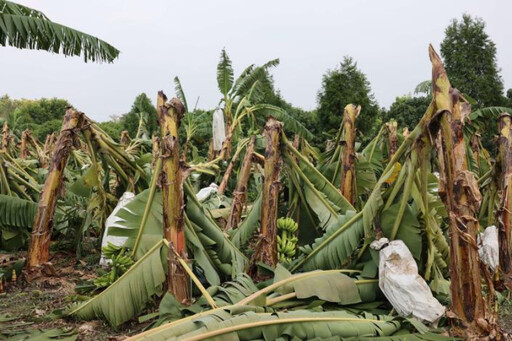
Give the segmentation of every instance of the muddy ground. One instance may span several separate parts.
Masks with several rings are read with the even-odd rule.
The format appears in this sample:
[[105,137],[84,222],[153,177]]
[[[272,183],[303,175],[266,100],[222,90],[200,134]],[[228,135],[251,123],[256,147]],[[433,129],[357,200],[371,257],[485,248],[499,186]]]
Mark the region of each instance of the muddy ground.
[[[0,295],[0,340],[22,340],[29,339],[42,331],[59,334],[63,333],[62,338],[66,340],[121,340],[142,330],[145,326],[136,322],[128,323],[116,330],[103,321],[78,322],[68,318],[62,318],[60,312],[72,303],[86,300],[89,296],[77,294],[75,287],[93,279],[97,276],[99,254],[90,254],[84,258],[88,261],[76,262],[74,253],[58,252],[51,257],[51,262],[55,271],[51,276],[43,276],[32,279],[27,283],[27,275],[18,276],[17,281],[4,284],[4,291]],[[15,257],[24,257],[24,253],[17,253]]]

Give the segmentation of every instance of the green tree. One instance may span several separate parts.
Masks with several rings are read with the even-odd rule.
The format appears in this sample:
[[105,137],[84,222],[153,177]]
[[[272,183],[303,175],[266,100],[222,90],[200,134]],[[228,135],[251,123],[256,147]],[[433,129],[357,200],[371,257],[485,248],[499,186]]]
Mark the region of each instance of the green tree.
[[46,138],[46,136],[54,132],[58,133],[61,129],[62,125],[62,119],[53,119],[40,124],[36,124],[30,123],[26,125],[33,133],[33,134],[39,141],[44,142]]
[[126,114],[122,116],[123,129],[129,132],[130,137],[135,138],[139,127],[141,116],[142,115],[144,122],[143,128],[149,139],[154,134],[158,134],[158,125],[156,109],[149,98],[145,93],[141,93],[136,98],[130,111]]
[[477,107],[494,106],[506,105],[506,100],[503,95],[504,89],[503,83],[497,63],[496,56],[496,46],[485,31],[485,22],[479,18],[474,18],[467,14],[464,14],[461,21],[454,19],[445,31],[445,37],[441,45],[441,52],[444,59],[446,69],[450,78],[452,85],[475,100]]
[[368,142],[373,136],[377,126],[381,124],[380,109],[371,91],[370,83],[367,79],[365,74],[358,69],[357,64],[351,57],[345,57],[337,69],[327,71],[322,80],[322,87],[318,94],[318,100],[319,106],[317,111],[317,115],[320,129],[324,132],[334,131],[338,129],[341,123],[345,106],[351,103],[357,105],[361,105],[362,109],[356,124],[358,131],[358,135],[362,135],[362,139],[363,143]]
[[11,46],[23,49],[43,50],[55,53],[61,53],[67,56],[78,56],[82,54],[85,62],[90,60],[95,61],[103,61],[112,62],[119,54],[119,50],[102,40],[84,33],[51,21],[46,15],[39,11],[10,1],[0,0],[0,46]]
[[507,94],[508,103],[508,107],[511,107],[512,109],[512,88],[510,89],[508,89]]
[[411,131],[416,126],[425,113],[431,101],[431,96],[425,96],[416,97],[408,96],[402,96],[396,98],[384,116],[386,122],[392,119],[396,120],[399,128],[408,127]]
[[14,100],[13,100],[6,94],[0,97],[0,118],[1,120],[5,120],[9,115],[9,114],[13,113],[16,108],[16,104]]
[[70,105],[66,100],[54,98],[49,99],[43,98],[38,100],[30,100],[22,101],[19,107],[20,111],[20,115],[23,117],[30,117],[30,122],[38,124],[43,124],[51,120],[61,120],[65,113],[66,107]]
[[108,134],[113,140],[118,141],[120,140],[120,137],[123,130],[123,124],[124,123],[119,120],[109,120],[111,121],[107,121],[98,123],[98,126]]

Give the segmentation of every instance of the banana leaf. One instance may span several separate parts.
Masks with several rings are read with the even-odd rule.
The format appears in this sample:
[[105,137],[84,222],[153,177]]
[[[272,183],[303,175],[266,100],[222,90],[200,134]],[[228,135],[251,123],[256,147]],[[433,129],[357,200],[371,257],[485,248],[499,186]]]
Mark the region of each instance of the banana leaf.
[[296,262],[292,263],[292,271],[299,269],[309,271],[319,269],[335,269],[340,268],[342,264],[346,263],[351,254],[360,246],[364,235],[364,229],[362,215],[352,211],[348,211],[343,215],[339,215],[337,224],[333,225],[327,229],[324,235],[316,239],[314,243],[300,248],[304,254],[299,257]]
[[256,200],[253,202],[252,207],[249,213],[245,219],[236,229],[232,230],[230,238],[232,242],[237,248],[241,248],[248,242],[252,235],[253,235],[254,231],[258,229],[261,216],[261,206],[262,202],[261,191]]
[[37,212],[38,204],[35,202],[6,195],[0,195],[0,248],[9,251],[17,250],[25,245],[30,235],[29,231],[32,227],[35,216]]
[[[219,284],[220,280],[215,269],[219,272],[232,277],[239,273],[243,272],[248,261],[236,246],[229,240],[211,217],[209,213],[196,199],[195,195],[189,187],[184,186],[186,195],[186,215],[185,222],[187,242],[187,246],[193,253],[194,258],[205,272],[208,282],[213,285]],[[124,246],[132,248],[140,226],[149,194],[149,190],[147,190],[136,196],[134,200],[118,211],[116,222],[109,230],[109,235],[129,237]],[[162,238],[163,232],[162,195],[158,191],[154,197],[144,231],[136,254],[136,258],[140,257],[146,253],[149,247]]]
[[[304,299],[314,297],[329,302],[337,303],[341,305],[347,305],[374,300],[375,294],[361,296],[361,293],[366,294],[368,293],[367,287],[359,290],[360,286],[370,285],[372,290],[376,291],[377,281],[363,282],[359,286],[356,279],[352,278],[341,272],[320,272],[316,275],[299,279],[282,286],[276,290],[279,294],[284,295],[294,292],[297,299]],[[280,265],[276,266],[274,282],[275,283],[293,276],[290,272]]]
[[189,318],[162,326],[156,329],[131,338],[128,340],[221,340],[225,341],[232,340],[276,340],[281,338],[288,339],[294,338],[302,340],[313,339],[324,339],[336,337],[345,338],[363,336],[390,336],[401,328],[401,323],[388,316],[382,316],[367,314],[363,317],[342,311],[316,312],[304,310],[270,313],[260,313],[248,310],[242,313],[236,314],[231,310],[216,310],[209,315],[201,314],[196,318]]
[[184,185],[184,190],[186,197],[186,213],[191,222],[198,226],[201,230],[197,232],[199,236],[203,235],[215,243],[212,247],[220,264],[216,266],[225,274],[233,278],[239,273],[244,272],[248,265],[248,260],[245,256],[227,237],[213,219],[208,211],[198,201],[189,183],[187,181]]
[[[403,241],[411,252],[414,258],[419,262],[422,252],[422,248],[423,244],[422,240],[420,224],[415,213],[410,205],[407,205],[403,215],[402,220],[395,238]],[[388,238],[390,238],[400,204],[397,203],[392,205],[387,209],[383,210],[381,214],[380,219],[383,235]]]
[[108,321],[110,325],[116,327],[138,315],[152,299],[153,295],[161,295],[166,277],[168,248],[163,240],[161,239],[125,273],[115,282],[104,291],[98,295],[83,303],[73,305],[66,310],[65,314],[83,320],[99,319],[104,318]]

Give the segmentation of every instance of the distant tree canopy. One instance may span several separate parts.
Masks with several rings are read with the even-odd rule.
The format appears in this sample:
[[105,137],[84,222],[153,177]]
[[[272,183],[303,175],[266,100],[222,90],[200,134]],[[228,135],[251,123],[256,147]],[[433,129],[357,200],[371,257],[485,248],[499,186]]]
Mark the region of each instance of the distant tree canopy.
[[441,51],[450,80],[452,85],[475,100],[478,107],[508,105],[504,95],[504,88],[503,81],[500,75],[500,70],[497,65],[496,52],[496,46],[485,31],[485,22],[479,18],[474,18],[469,15],[464,14],[461,21],[454,19],[445,31],[445,37],[441,45]]
[[357,120],[358,135],[362,135],[362,139],[363,143],[368,141],[373,137],[376,127],[381,124],[380,109],[371,91],[370,84],[366,77],[366,75],[357,68],[357,64],[349,56],[344,58],[339,67],[324,74],[322,81],[322,87],[318,94],[318,102],[319,106],[317,112],[319,127],[320,131],[327,132],[337,130],[341,123],[345,106],[350,103],[362,106],[362,110]]
[[43,98],[38,100],[29,100],[25,99],[17,100],[12,100],[9,96],[5,95],[0,98],[0,120],[7,120],[9,126],[12,131],[18,134],[27,128],[31,130],[34,136],[43,141],[49,133],[60,130],[62,122],[62,118],[69,103],[69,102],[63,99],[52,98],[50,99]]
[[431,101],[431,96],[425,96],[415,97],[409,96],[402,96],[396,98],[384,116],[386,121],[393,119],[397,121],[399,127],[401,128],[408,127],[411,131],[416,126],[424,114]]
[[121,120],[123,129],[128,131],[131,138],[134,138],[138,130],[140,120],[142,114],[146,122],[145,127],[146,131],[145,132],[150,139],[153,134],[158,133],[158,122],[157,118],[156,109],[149,98],[145,93],[141,93],[141,94],[137,96],[134,102],[130,111],[122,116]]

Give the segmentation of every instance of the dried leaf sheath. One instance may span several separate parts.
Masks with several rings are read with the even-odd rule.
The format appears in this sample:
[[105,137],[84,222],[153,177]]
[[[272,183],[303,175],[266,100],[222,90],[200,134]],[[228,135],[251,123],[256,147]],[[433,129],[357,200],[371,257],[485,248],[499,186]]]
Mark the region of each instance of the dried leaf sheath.
[[169,246],[168,263],[169,268],[168,277],[168,290],[181,302],[186,304],[190,298],[189,277],[179,262],[176,253],[182,258],[186,260],[187,256],[184,222],[183,171],[180,162],[180,153],[178,131],[181,119],[184,113],[184,108],[181,102],[177,98],[173,98],[170,102],[166,103],[167,98],[163,92],[159,92],[157,102],[157,112],[162,135],[161,142],[161,147],[162,169],[160,175],[160,183],[162,188],[163,198],[163,232],[165,239],[170,242]]
[[83,120],[83,114],[77,111],[72,108],[68,108],[64,117],[62,127],[59,136],[55,145],[48,174],[42,191],[40,196],[37,214],[34,221],[28,255],[28,268],[33,267],[48,261],[49,257],[49,249],[51,236],[53,225],[53,220],[57,201],[62,189],[64,172],[70,151],[76,144],[78,136]]

